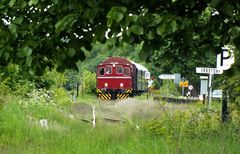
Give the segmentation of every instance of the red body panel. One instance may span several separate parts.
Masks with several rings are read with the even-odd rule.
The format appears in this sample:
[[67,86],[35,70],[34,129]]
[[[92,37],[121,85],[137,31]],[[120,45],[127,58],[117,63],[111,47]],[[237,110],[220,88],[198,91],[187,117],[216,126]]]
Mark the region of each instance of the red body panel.
[[[97,88],[100,89],[104,89],[104,88],[116,90],[117,89],[132,89],[132,79],[130,78],[113,78],[115,77],[109,78],[103,78],[99,77],[101,78],[98,77],[97,82],[98,80],[97,84],[98,82]],[[109,86],[105,87],[105,83],[109,84],[107,85]],[[122,88],[121,86],[120,83],[121,84],[123,84]]]
[[96,75],[97,73],[97,84],[96,88],[98,89],[98,93],[102,94],[103,93],[110,94],[108,93],[115,94],[132,93],[132,92],[136,93],[140,93],[146,90],[146,86],[144,76],[145,71],[146,73],[146,69],[141,66],[141,65],[134,62],[132,62],[124,58],[120,57],[110,57],[98,65],[97,68]]
[[[99,64],[97,68],[97,89],[109,89],[113,90],[120,89],[132,89],[133,84],[132,79],[132,69],[133,67],[131,62],[124,58],[118,57],[111,57]],[[129,74],[121,73],[117,73],[117,67],[122,67],[122,69],[128,68],[129,70]],[[107,66],[111,67],[111,72],[109,75],[106,70],[106,69],[104,70],[104,74],[100,74],[99,71],[100,68],[107,68],[105,67]]]
[[[100,89],[106,88],[109,89],[132,89],[132,78],[131,67],[129,65],[119,64],[115,64],[115,67],[112,66],[112,72],[113,73],[109,74],[104,73],[104,75],[99,75],[99,73],[97,73],[97,88]],[[118,66],[123,66],[124,69],[124,67],[129,68],[130,72],[129,75],[119,74],[116,73],[116,67]],[[110,66],[110,64],[101,64],[103,65],[99,65],[98,68],[103,67],[107,66],[106,65]],[[120,86],[121,82],[123,84],[122,87]],[[105,85],[107,82],[108,86],[106,87]]]

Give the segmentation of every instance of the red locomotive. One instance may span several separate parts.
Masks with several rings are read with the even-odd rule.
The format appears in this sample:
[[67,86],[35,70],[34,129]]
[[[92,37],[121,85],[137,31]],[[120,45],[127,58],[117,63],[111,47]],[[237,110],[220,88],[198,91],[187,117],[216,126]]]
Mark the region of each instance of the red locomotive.
[[143,66],[139,64],[121,57],[109,57],[109,58],[102,62],[97,66],[97,93],[99,98],[106,99],[123,99],[146,91],[147,89],[147,81],[145,78],[145,72],[149,71]]

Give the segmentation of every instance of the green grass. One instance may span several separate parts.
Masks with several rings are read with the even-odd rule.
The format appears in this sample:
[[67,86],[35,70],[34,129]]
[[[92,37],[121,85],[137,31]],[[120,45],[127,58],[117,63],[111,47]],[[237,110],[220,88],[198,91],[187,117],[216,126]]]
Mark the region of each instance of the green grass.
[[[88,123],[69,118],[66,113],[58,111],[58,110],[52,107],[38,107],[37,104],[34,108],[26,109],[14,102],[6,104],[0,112],[0,153],[14,153],[27,154],[38,153],[61,154],[81,153],[86,154],[90,153],[105,154],[119,153],[128,154],[146,154],[144,153],[153,154],[158,153],[162,154],[171,153],[200,153],[239,153],[240,147],[240,135],[232,127],[224,126],[218,126],[218,133],[214,133],[210,130],[210,135],[203,134],[199,134],[195,137],[190,137],[183,135],[177,140],[173,135],[175,134],[167,133],[163,135],[157,135],[149,131],[149,126],[147,126],[145,122],[139,123],[140,129],[138,130],[132,125],[128,123],[122,124],[117,124],[107,123],[103,121],[97,121],[96,127],[94,128]],[[49,128],[47,129],[40,127],[38,123],[41,114],[43,114],[42,118],[46,117],[49,121]],[[35,119],[31,120],[27,118],[30,112]],[[172,127],[172,122],[177,122],[169,119],[169,123]],[[87,98],[88,100],[92,98]]]
[[91,104],[96,103],[97,97],[96,95],[90,94],[79,94],[78,98],[77,96],[76,99],[77,104],[78,103],[82,103]]

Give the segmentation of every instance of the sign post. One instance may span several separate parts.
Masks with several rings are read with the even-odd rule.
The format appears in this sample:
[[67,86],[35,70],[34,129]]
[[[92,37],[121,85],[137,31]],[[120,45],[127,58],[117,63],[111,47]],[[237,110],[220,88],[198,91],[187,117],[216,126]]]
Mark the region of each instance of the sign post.
[[184,96],[184,88],[189,86],[188,80],[185,79],[187,78],[182,77],[180,82],[179,85],[181,88],[182,86],[182,96]]
[[[151,76],[150,72],[145,72],[145,79],[149,81],[150,80],[150,76]],[[148,84],[147,84],[147,99],[148,99],[148,95],[149,95],[149,87],[148,87]],[[147,82],[147,83],[149,83]]]
[[210,107],[211,103],[211,99],[212,87],[212,83],[211,85],[213,74],[209,74],[208,87],[208,104]]
[[196,67],[196,73],[207,74],[209,75],[208,80],[208,106],[210,106],[211,102],[211,94],[212,88],[211,84],[212,82],[212,78],[214,74],[222,74],[223,72],[223,70],[218,68],[210,68],[200,67]]
[[191,99],[192,95],[193,85],[189,85],[188,88],[187,98],[188,97],[190,97]]

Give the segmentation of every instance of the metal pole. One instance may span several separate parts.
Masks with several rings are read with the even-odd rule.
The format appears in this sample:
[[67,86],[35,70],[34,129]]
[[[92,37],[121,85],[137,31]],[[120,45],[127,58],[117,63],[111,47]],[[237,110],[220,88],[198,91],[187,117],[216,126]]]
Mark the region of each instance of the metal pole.
[[77,98],[79,95],[79,82],[77,82],[77,86],[76,88],[77,94]]
[[182,87],[182,96],[184,96],[184,87]]
[[149,90],[147,86],[146,97],[147,100],[148,98],[148,92]]
[[227,102],[228,104],[228,94],[225,88],[222,93],[222,122],[224,122],[228,121],[229,117],[228,106]]
[[81,87],[82,91],[82,97],[83,95],[83,79],[81,82],[81,86],[82,88]]
[[146,83],[147,85],[147,101],[148,99],[149,90],[148,85],[148,79]]
[[211,84],[212,82],[212,78],[213,74],[209,74],[208,83],[208,107],[210,107],[211,103],[211,94],[212,88]]
[[203,106],[205,104],[206,96],[207,95],[203,94]]

